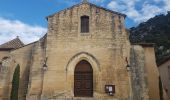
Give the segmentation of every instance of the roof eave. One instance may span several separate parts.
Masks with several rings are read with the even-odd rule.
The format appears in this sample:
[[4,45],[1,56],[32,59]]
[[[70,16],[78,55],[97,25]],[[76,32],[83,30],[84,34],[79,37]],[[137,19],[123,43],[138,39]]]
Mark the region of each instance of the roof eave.
[[0,51],[9,51],[15,48],[0,48]]

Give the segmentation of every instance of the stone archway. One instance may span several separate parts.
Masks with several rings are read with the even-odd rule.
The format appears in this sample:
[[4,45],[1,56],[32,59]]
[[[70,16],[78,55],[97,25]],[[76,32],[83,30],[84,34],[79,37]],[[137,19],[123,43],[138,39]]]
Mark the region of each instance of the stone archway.
[[87,60],[83,60],[81,61],[76,65],[74,73],[74,96],[77,97],[92,97],[93,95],[93,71],[92,67],[89,62],[85,61]]
[[95,96],[96,88],[98,84],[96,84],[96,78],[98,77],[101,70],[100,68],[100,64],[99,62],[93,55],[86,52],[82,52],[78,53],[71,58],[67,64],[65,68],[66,72],[66,82],[67,80],[66,85],[67,90],[71,92],[71,96],[74,97],[74,76],[76,65],[83,60],[87,61],[91,66],[91,67],[93,70],[93,96]]

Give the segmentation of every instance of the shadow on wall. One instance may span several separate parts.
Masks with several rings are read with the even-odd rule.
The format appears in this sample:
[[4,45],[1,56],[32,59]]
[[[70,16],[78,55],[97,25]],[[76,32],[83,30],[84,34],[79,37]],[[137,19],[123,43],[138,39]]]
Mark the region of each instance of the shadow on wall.
[[30,68],[30,64],[31,64],[30,60],[28,60],[26,66],[26,67],[23,72],[23,73],[20,78],[20,82],[19,91],[19,97],[21,100],[25,100],[26,98],[26,97],[28,90],[29,80]]

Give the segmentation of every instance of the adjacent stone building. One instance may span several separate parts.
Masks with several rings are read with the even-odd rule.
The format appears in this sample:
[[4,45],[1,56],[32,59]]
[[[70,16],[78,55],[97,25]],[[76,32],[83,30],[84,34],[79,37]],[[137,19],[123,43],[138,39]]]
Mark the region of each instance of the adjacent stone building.
[[165,94],[167,93],[169,98],[170,98],[170,56],[166,57],[165,59],[163,59],[158,63],[158,67],[160,75],[162,82],[164,88],[166,93]]
[[[0,77],[2,81],[0,81],[0,100],[9,100],[11,87],[12,76],[16,65],[19,64],[21,72],[20,73],[19,96],[19,100],[159,100],[159,75],[155,60],[153,44],[130,44],[129,39],[129,33],[124,26],[126,15],[101,7],[85,1],[63,10],[47,17],[48,23],[48,32],[40,40],[30,44],[18,46],[6,48],[0,45],[0,51],[1,67],[6,67],[1,63],[4,63],[4,59],[9,62],[7,66],[9,71],[5,73],[1,70]],[[10,45],[12,44],[6,43],[2,45]]]

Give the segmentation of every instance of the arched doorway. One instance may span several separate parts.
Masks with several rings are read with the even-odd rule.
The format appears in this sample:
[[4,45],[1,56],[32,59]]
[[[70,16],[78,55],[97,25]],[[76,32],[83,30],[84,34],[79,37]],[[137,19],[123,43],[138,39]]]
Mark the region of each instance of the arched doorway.
[[74,73],[74,96],[77,97],[92,97],[93,95],[93,70],[91,64],[85,60],[80,61],[77,65],[76,65]]

